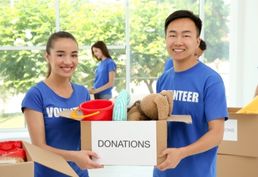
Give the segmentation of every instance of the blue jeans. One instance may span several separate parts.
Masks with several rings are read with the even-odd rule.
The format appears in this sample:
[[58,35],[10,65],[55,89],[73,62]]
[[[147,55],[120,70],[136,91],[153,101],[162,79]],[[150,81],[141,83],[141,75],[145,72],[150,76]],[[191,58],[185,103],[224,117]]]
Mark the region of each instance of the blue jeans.
[[97,99],[104,99],[108,100],[112,98],[112,95],[110,94],[106,94],[102,95],[98,94],[94,94],[94,98]]

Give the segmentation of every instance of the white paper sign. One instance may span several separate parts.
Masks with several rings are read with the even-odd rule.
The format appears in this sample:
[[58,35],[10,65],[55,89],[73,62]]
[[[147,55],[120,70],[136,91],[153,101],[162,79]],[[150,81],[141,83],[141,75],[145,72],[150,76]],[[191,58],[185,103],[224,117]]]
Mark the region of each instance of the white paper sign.
[[225,120],[224,129],[224,135],[223,140],[226,141],[236,141],[238,140],[237,121],[238,120],[230,119],[226,121]]
[[156,125],[155,121],[146,121],[142,122],[136,121],[103,121],[95,122],[93,121],[91,126],[92,130],[92,150],[97,153],[101,157],[97,161],[104,164],[111,165],[156,165],[157,161],[156,154],[157,150],[156,139]]

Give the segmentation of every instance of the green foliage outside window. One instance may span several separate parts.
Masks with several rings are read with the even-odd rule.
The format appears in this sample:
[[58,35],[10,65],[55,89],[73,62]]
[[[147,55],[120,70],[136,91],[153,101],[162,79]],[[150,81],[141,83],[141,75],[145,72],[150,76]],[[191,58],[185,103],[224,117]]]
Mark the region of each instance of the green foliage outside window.
[[[91,55],[89,46],[93,43],[98,40],[102,40],[106,42],[108,46],[118,46],[120,47],[111,49],[111,54],[118,65],[118,69],[116,86],[118,91],[125,87],[125,16],[125,2],[115,2],[102,4],[84,0],[70,1],[63,0],[59,2],[60,10],[60,30],[66,30],[74,34],[78,41],[80,46],[88,46],[80,50],[80,65],[73,80],[91,88],[94,75],[94,71],[97,64]],[[150,92],[153,92],[152,87],[153,83],[157,77],[163,70],[163,66],[167,56],[164,40],[164,21],[168,14],[177,9],[189,9],[198,14],[199,2],[194,0],[165,0],[161,1],[149,0],[144,1],[140,0],[129,0],[131,64],[131,83],[137,83],[144,82],[148,87]],[[44,49],[45,44],[49,35],[56,30],[56,20],[55,1],[37,0],[28,1],[24,0],[15,1],[12,7],[9,3],[3,1],[0,7],[0,46],[11,46],[40,47]],[[2,95],[9,94],[25,93],[27,89],[45,77],[46,68],[46,64],[44,60],[44,50],[33,50],[0,50],[0,90]],[[216,58],[227,59],[228,55],[227,27],[228,9],[223,0],[206,1],[205,8],[205,18],[204,31],[205,39],[208,45],[208,49],[205,54],[205,62],[214,61]]]

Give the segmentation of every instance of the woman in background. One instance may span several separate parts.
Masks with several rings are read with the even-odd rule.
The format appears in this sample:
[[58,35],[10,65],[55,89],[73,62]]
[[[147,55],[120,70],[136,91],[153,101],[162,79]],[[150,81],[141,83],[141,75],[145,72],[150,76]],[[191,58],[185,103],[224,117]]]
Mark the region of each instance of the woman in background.
[[[48,73],[46,79],[38,83],[27,92],[22,102],[22,109],[27,123],[30,136],[32,143],[42,148],[60,155],[64,157],[68,162],[69,164],[80,177],[88,177],[88,173],[87,169],[103,167],[91,160],[98,156],[93,151],[80,150],[80,122],[78,121],[59,117],[58,113],[64,110],[71,109],[79,106],[79,104],[90,99],[88,90],[83,86],[71,82],[71,78],[78,64],[78,45],[76,40],[73,35],[67,32],[61,31],[52,34],[47,43],[45,57],[48,64]],[[35,177],[64,177],[65,175],[43,166],[39,164],[35,164]]]
[[90,89],[90,93],[93,94],[95,99],[111,99],[112,97],[112,89],[114,85],[116,69],[116,65],[112,58],[111,57],[105,43],[102,41],[98,41],[94,44],[93,44],[91,48],[92,56],[96,58],[99,62],[95,72],[95,76],[93,88]]

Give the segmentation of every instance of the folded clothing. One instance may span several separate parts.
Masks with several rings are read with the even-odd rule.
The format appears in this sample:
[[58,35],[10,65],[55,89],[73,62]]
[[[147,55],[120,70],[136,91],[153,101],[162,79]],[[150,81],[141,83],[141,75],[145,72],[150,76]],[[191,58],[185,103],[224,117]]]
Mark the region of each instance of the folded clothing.
[[1,142],[0,143],[0,163],[15,163],[22,162],[26,161],[26,153],[24,149],[22,147],[22,142],[20,141],[3,141]]

